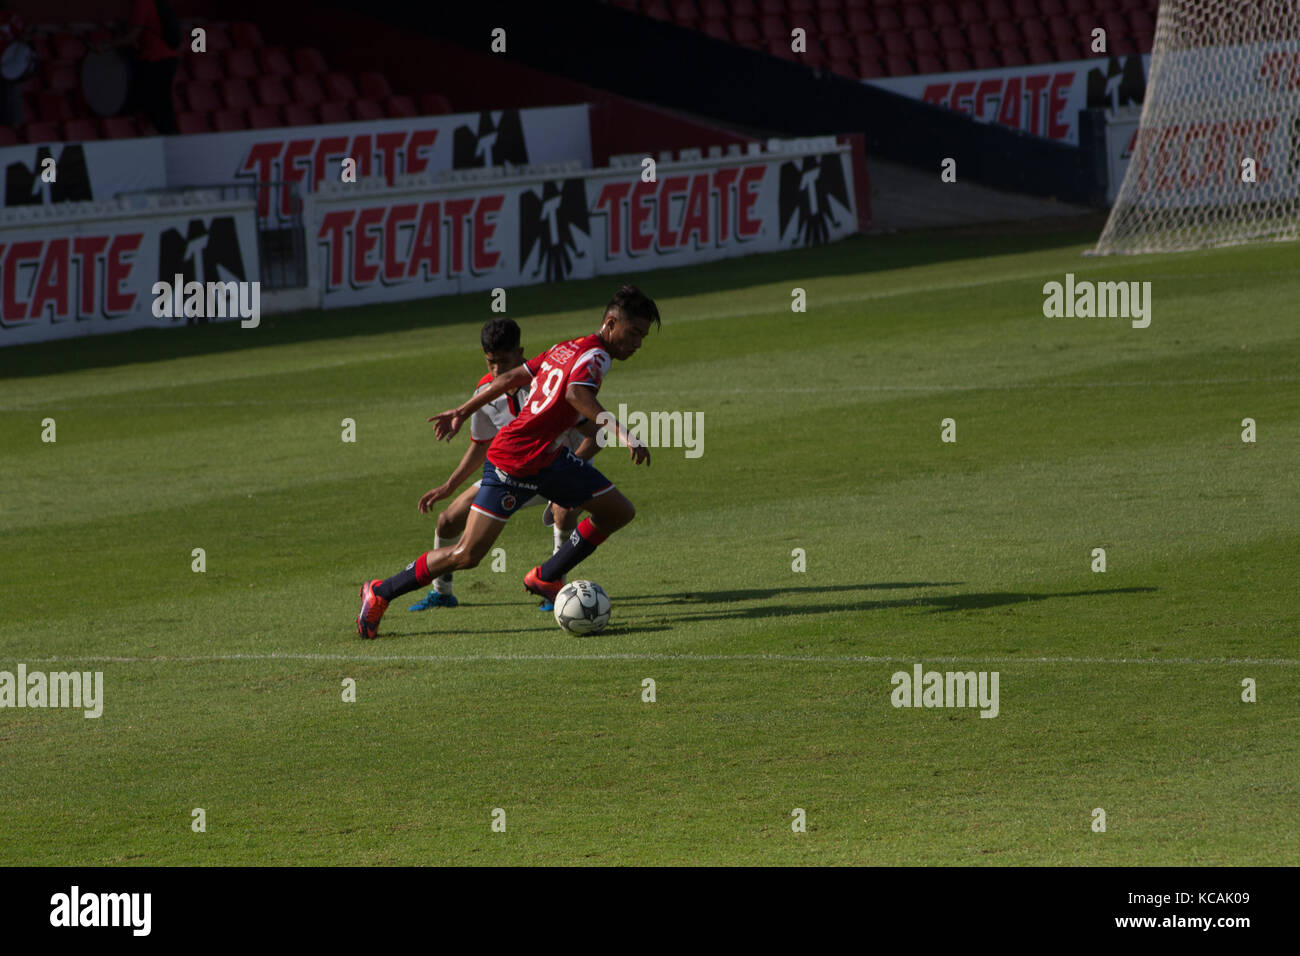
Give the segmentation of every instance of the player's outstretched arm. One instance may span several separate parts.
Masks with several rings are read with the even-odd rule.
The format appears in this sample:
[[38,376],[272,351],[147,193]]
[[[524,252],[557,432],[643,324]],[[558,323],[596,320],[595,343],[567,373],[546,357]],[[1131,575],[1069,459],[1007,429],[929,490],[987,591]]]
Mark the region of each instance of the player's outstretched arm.
[[457,467],[444,484],[432,489],[420,497],[417,507],[420,512],[425,513],[438,501],[453,496],[469,476],[482,468],[486,455],[488,442],[471,442]]
[[429,418],[427,421],[434,423],[435,437],[439,440],[450,440],[474,412],[506,392],[515,390],[531,382],[532,375],[524,364],[495,379],[489,387],[479,392],[462,405]]
[[650,464],[650,451],[644,444],[632,436],[623,424],[611,413],[605,410],[598,401],[592,388],[575,382],[566,388],[565,397],[569,404],[599,427],[604,427],[616,433],[629,449],[634,464]]

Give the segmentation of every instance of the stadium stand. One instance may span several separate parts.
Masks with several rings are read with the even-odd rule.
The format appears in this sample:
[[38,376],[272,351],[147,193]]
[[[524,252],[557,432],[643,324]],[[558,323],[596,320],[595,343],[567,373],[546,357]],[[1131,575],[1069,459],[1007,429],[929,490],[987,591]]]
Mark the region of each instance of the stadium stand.
[[[206,54],[194,54],[185,43],[173,91],[180,134],[225,131],[444,114],[453,111],[445,95],[425,93],[417,97],[395,88],[391,78],[372,69],[353,75],[333,69],[321,50],[308,46],[290,48],[265,43],[261,30],[250,22],[183,21],[185,37],[197,25],[206,30]],[[36,24],[31,38],[42,65],[23,87],[25,123],[15,128],[0,127],[0,145],[65,140],[119,139],[153,134],[153,130],[139,114],[99,118],[86,105],[80,87],[80,63],[90,49],[112,37],[107,23]]]
[[[1158,0],[961,0],[927,3],[902,0],[659,0],[609,0],[615,6],[816,69],[826,69],[855,80],[1048,63],[1084,59],[1093,28],[1106,29],[1109,54],[1150,53]],[[806,30],[807,52],[801,56],[790,52],[791,31],[798,26]]]

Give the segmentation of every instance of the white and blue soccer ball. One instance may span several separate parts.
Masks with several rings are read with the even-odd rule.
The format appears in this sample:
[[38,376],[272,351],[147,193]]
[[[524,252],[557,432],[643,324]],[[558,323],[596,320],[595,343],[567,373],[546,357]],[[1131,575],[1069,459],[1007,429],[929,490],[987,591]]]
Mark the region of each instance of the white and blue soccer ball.
[[554,616],[561,628],[575,635],[585,636],[597,633],[608,624],[611,614],[611,603],[607,594],[598,584],[588,581],[574,581],[565,585],[557,595],[554,604]]

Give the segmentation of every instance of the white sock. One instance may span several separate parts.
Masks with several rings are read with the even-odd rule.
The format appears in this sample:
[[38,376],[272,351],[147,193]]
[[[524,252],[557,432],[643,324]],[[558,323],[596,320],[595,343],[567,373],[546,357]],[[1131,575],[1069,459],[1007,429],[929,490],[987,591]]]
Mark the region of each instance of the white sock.
[[[433,583],[434,592],[441,595],[453,595],[452,576],[450,572],[438,578]],[[454,544],[459,540],[459,535],[446,539],[441,538],[435,531],[434,542],[435,550]]]
[[571,532],[566,532],[562,530],[558,523],[553,528],[554,543],[553,554],[557,553],[568,538]]

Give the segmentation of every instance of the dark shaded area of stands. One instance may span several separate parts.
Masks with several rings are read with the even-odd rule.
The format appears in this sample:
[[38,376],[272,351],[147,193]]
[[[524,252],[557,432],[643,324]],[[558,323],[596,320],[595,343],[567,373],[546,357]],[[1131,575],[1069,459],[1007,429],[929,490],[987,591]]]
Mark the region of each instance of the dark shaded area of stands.
[[401,27],[412,34],[436,37],[487,53],[494,28],[506,29],[506,59],[636,99],[783,136],[865,132],[869,154],[939,172],[942,158],[956,158],[959,176],[985,185],[1083,204],[1094,202],[1098,194],[1097,167],[1091,150],[1052,142],[994,124],[982,124],[960,115],[830,73],[822,73],[688,29],[590,0],[569,0],[562,5],[510,2],[411,6],[397,0],[325,0],[316,6],[347,10]]

